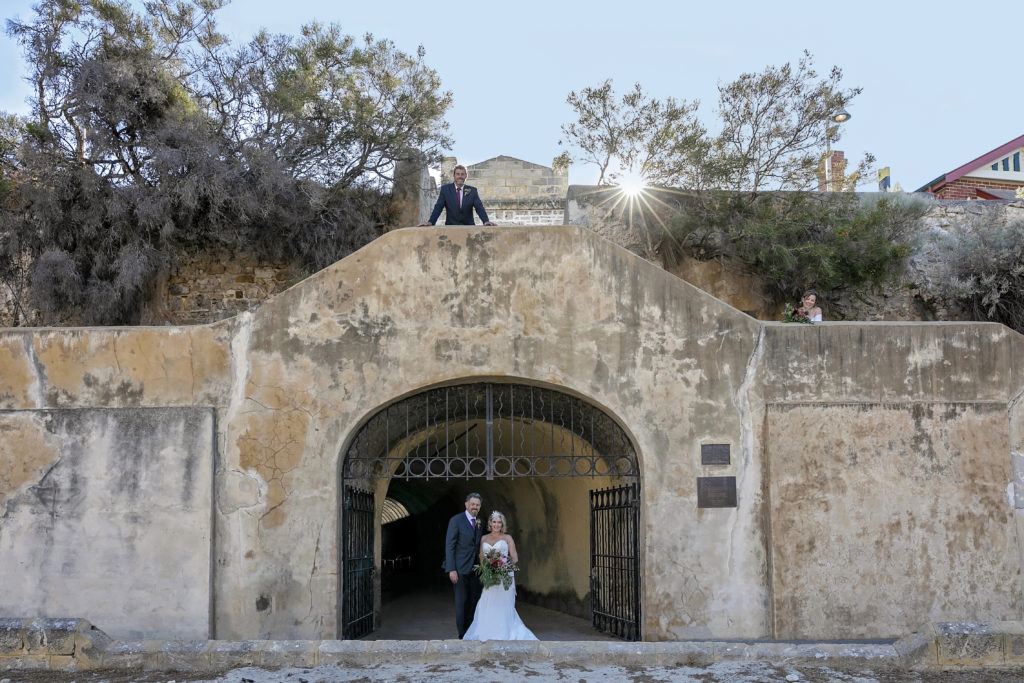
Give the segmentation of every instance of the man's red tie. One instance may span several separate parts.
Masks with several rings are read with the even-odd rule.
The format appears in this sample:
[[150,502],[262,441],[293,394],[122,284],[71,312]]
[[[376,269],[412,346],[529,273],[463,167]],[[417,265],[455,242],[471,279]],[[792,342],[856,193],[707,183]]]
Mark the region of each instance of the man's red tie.
[[[457,188],[457,199],[459,208],[461,208],[462,194],[461,188]],[[473,523],[474,521],[474,529],[476,523],[474,518]]]

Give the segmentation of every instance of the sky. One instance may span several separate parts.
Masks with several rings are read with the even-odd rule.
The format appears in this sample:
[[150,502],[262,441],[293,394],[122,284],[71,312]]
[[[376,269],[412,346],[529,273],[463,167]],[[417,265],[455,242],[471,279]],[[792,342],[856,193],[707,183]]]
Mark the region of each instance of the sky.
[[[447,116],[455,142],[447,153],[468,166],[502,154],[547,166],[560,152],[561,126],[575,120],[566,95],[611,78],[618,94],[638,83],[654,97],[699,100],[702,120],[714,131],[717,85],[775,64],[796,63],[805,48],[814,55],[816,69],[823,75],[835,64],[843,70],[843,86],[864,88],[848,109],[853,118],[842,125],[842,140],[833,146],[855,162],[867,151],[875,155],[877,167],[890,166],[893,181],[909,192],[1024,133],[1024,63],[1020,28],[1024,23],[1024,0],[988,0],[981,9],[948,0],[892,3],[788,2],[653,0],[640,4],[602,0],[432,3],[399,1],[354,3],[347,0],[235,0],[217,14],[220,29],[234,41],[244,42],[261,28],[294,35],[307,22],[337,23],[346,34],[390,39],[407,54],[424,45],[427,64],[436,70],[455,101]],[[19,47],[5,34],[0,39],[0,111],[27,113],[26,68]],[[0,0],[0,17],[31,19],[33,0]],[[599,175],[593,166],[571,165],[570,184],[593,184]]]

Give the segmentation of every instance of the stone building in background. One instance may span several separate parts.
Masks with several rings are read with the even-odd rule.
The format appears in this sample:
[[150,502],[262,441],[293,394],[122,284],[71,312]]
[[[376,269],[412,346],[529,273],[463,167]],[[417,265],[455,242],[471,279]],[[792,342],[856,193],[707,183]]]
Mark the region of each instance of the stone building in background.
[[[549,167],[504,155],[500,155],[479,163],[467,165],[468,177],[467,183],[477,188],[491,221],[503,226],[558,225],[563,223],[565,203],[568,187],[568,170],[566,165],[555,162]],[[446,157],[441,163],[441,183],[452,183],[453,171],[458,162],[455,157]],[[436,198],[436,189],[430,205]]]

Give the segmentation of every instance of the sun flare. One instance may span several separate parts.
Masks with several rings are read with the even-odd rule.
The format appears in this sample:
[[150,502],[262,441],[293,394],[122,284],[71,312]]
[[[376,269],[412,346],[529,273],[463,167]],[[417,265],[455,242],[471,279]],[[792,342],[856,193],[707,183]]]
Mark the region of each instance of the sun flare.
[[623,178],[619,183],[620,190],[626,195],[630,197],[636,197],[643,193],[646,187],[643,177],[632,175]]

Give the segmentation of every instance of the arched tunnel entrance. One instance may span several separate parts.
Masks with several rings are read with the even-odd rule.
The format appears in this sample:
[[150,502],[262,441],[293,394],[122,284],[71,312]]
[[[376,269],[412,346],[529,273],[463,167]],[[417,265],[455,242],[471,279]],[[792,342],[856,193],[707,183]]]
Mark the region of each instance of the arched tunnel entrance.
[[[428,389],[380,409],[360,428],[346,450],[342,469],[340,622],[343,638],[362,638],[379,626],[383,603],[408,599],[416,591],[451,591],[443,567],[445,529],[451,516],[461,511],[466,494],[474,490],[483,496],[483,515],[497,509],[505,514],[519,550],[521,571],[517,576],[517,603],[529,603],[588,620],[598,631],[629,640],[640,639],[639,466],[635,449],[623,429],[609,415],[583,399],[552,389],[512,383],[477,382]],[[445,614],[455,634],[450,604]]]

